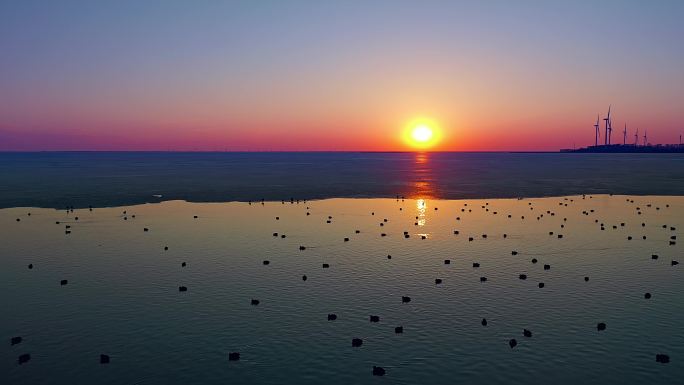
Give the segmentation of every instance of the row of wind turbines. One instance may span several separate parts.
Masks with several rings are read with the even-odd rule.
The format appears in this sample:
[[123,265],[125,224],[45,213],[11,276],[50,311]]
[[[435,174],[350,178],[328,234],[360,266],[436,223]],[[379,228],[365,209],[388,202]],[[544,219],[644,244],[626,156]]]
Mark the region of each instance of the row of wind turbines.
[[[611,140],[613,128],[612,129],[611,110],[610,104],[607,115],[603,120],[605,124],[604,145],[612,145]],[[601,116],[597,115],[597,119],[594,126],[595,130],[595,146],[599,146],[600,132],[600,117]],[[623,145],[627,145],[626,141],[627,135],[627,124],[625,123],[623,134]],[[638,145],[639,131],[637,127],[634,137],[634,141],[633,145],[636,146]],[[648,142],[647,139],[647,130],[644,130],[643,141],[643,145],[646,146]]]

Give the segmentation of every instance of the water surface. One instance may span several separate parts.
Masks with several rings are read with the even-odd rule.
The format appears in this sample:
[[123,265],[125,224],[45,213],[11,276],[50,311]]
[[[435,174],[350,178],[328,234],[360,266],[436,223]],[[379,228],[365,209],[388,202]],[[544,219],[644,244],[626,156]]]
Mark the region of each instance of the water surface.
[[[671,266],[671,260],[683,259],[681,243],[670,244],[671,236],[680,237],[684,222],[684,197],[624,196],[599,195],[516,200],[334,199],[294,203],[191,203],[179,201],[69,212],[63,210],[23,208],[1,209],[0,296],[4,314],[0,319],[0,376],[7,384],[55,384],[96,382],[100,384],[373,384],[377,383],[408,384],[527,384],[532,383],[579,384],[675,384],[684,372],[684,283],[680,266]],[[384,379],[371,376],[373,364],[388,370]],[[654,362],[656,353],[670,354],[670,364]],[[18,366],[17,356],[30,352],[32,361]],[[241,352],[240,362],[228,362],[227,354]],[[111,364],[99,365],[101,353],[111,355]],[[10,347],[9,338],[22,335],[24,342]],[[363,347],[351,348],[351,338],[363,338]],[[606,322],[607,331],[597,332],[597,322]],[[522,337],[523,327],[533,331],[533,338]],[[369,315],[380,315],[380,323],[369,323]],[[513,350],[507,343],[512,337],[520,344]],[[337,321],[327,321],[328,312],[338,314]],[[394,334],[395,326],[404,326],[404,334]],[[411,296],[411,303],[402,303],[401,296]],[[252,298],[261,300],[258,306],[249,305]]]
[[318,199],[344,197],[426,197],[452,199],[534,197],[582,194],[684,195],[684,154],[583,154],[549,153],[158,153],[133,152],[127,153],[67,152],[63,153],[0,153],[0,207],[34,206],[52,208],[125,205],[178,199],[197,202],[215,202],[261,200]]

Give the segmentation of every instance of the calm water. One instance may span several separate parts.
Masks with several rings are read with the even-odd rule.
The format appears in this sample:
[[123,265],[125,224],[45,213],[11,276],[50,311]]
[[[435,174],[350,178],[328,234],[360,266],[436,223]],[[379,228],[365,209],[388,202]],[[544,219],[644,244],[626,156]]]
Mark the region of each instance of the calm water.
[[0,207],[34,206],[52,208],[125,205],[179,199],[198,202],[213,202],[291,199],[318,199],[338,197],[425,197],[454,199],[555,196],[577,194],[684,195],[684,154],[446,153],[101,153],[0,153]]
[[[74,211],[18,208],[0,209],[0,295],[3,315],[0,319],[0,382],[4,384],[377,384],[523,384],[542,383],[569,384],[680,384],[684,368],[684,283],[681,266],[671,266],[671,259],[683,259],[684,197],[602,196],[513,200],[333,199],[294,203],[191,203],[176,201],[145,205]],[[99,186],[91,177],[103,165],[96,162],[66,171],[64,157],[58,162],[59,196],[76,199],[77,186]],[[139,182],[128,190],[109,185],[108,195],[126,194],[147,185],[145,174],[133,178],[131,158],[122,162],[120,178]],[[480,171],[504,167],[488,155],[473,155]],[[565,158],[548,155],[549,162],[533,173],[567,167]],[[376,159],[365,177],[394,166]],[[372,365],[384,366],[388,374],[382,378],[371,376]],[[442,191],[453,184],[432,181],[427,191]],[[669,365],[654,362],[658,352],[671,356]],[[493,155],[528,163],[528,155]],[[567,188],[553,178],[544,185],[553,190]],[[186,177],[196,163],[173,168]],[[17,356],[30,352],[31,361],[18,366]],[[100,353],[111,355],[111,364],[99,365]],[[241,352],[240,362],[228,362],[227,354]],[[364,339],[361,348],[350,347],[352,337]],[[307,165],[319,176],[323,166],[311,162]],[[21,335],[25,341],[10,347],[9,339]],[[73,155],[73,167],[89,155]],[[147,193],[167,191],[181,180]],[[453,164],[450,156],[429,162]],[[511,350],[507,341],[516,337],[519,346]],[[380,315],[380,323],[369,323],[369,315]],[[597,322],[605,322],[608,330],[597,332]],[[352,180],[341,166],[339,179]],[[532,331],[532,338],[522,337],[523,327]],[[337,313],[337,321],[327,321],[327,313]],[[404,326],[404,334],[394,334],[395,326]],[[283,168],[275,162],[261,170]],[[402,304],[401,296],[411,296],[412,302]],[[648,160],[655,165],[665,160],[660,157]],[[486,328],[479,324],[484,316],[490,322]],[[250,306],[250,299],[260,299],[259,306]],[[35,163],[25,170],[45,169]],[[369,157],[407,157],[402,154]],[[588,168],[588,158],[577,162]],[[669,172],[681,178],[681,169]],[[460,175],[478,175],[472,169]],[[9,189],[18,189],[17,178]]]

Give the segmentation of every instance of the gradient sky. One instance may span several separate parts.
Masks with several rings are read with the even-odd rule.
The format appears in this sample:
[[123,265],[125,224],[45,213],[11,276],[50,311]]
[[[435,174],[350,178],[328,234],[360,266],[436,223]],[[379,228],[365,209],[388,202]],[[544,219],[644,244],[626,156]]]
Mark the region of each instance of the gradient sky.
[[548,150],[593,144],[595,116],[613,105],[615,133],[612,142],[621,142],[623,125],[627,122],[630,142],[635,128],[648,129],[650,143],[676,143],[684,129],[684,1],[293,1],[52,1],[6,0],[0,1],[0,150],[406,150],[400,135],[406,123],[421,116],[439,122],[444,138],[436,149],[453,151]]

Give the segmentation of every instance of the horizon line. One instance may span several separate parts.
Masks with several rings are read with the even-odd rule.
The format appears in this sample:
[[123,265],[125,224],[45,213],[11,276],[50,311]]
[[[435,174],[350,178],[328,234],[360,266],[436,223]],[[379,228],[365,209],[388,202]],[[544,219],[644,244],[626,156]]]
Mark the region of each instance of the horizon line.
[[472,151],[446,150],[391,150],[379,151],[367,150],[0,150],[0,153],[560,153],[560,150],[476,150]]

